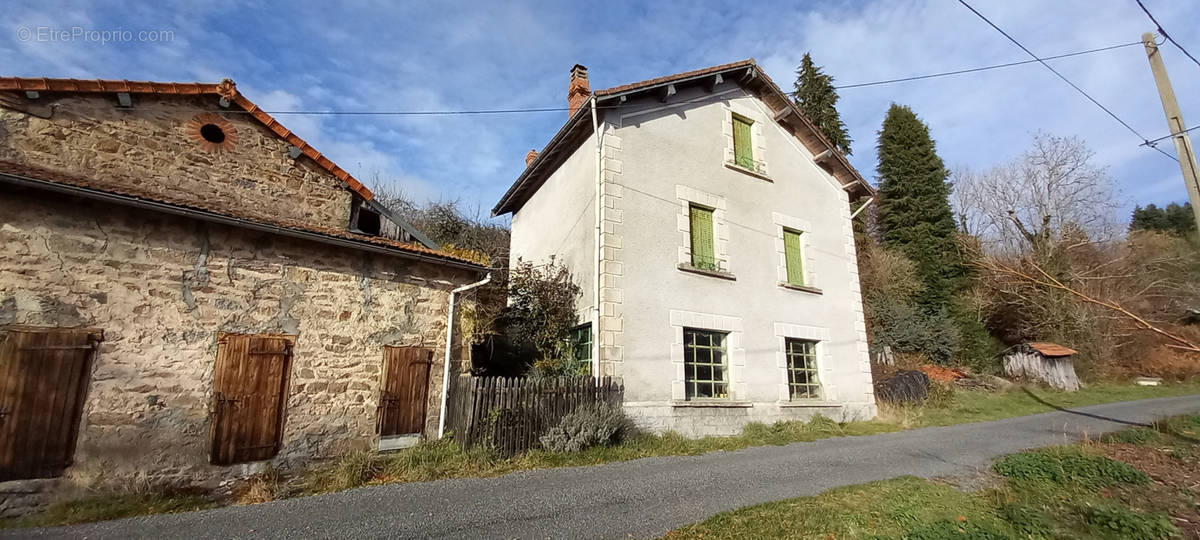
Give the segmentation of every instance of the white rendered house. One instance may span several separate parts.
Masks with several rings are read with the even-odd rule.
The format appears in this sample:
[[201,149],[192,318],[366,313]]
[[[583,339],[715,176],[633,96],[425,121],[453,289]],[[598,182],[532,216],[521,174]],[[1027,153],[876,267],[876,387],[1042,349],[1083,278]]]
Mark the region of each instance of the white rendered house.
[[850,202],[875,193],[856,170],[814,127],[752,59],[593,92],[583,66],[573,68],[568,93],[570,119],[540,153],[530,151],[527,168],[492,211],[496,214],[512,213],[512,258],[538,262],[553,257],[567,265],[582,288],[577,354],[593,374],[622,378],[627,410],[641,426],[656,431],[674,430],[692,436],[736,433],[750,421],[804,420],[818,413],[835,419],[870,418],[876,414],[855,251]]

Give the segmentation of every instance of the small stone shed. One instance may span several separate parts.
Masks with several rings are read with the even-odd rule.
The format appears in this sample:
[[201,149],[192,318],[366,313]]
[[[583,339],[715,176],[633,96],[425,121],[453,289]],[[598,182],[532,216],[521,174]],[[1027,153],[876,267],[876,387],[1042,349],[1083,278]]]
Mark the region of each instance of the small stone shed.
[[143,482],[212,485],[271,465],[284,468],[358,448],[377,448],[395,439],[437,436],[443,384],[447,348],[458,359],[462,336],[446,342],[453,290],[483,279],[486,267],[447,252],[378,203],[369,189],[240,94],[230,80],[219,84],[0,78],[0,515],[16,514],[41,501],[59,477],[83,486]]
[[1065,346],[1047,342],[1031,342],[1011,347],[1004,359],[1004,367],[1006,375],[1011,378],[1032,380],[1044,383],[1053,388],[1066,391],[1076,391],[1081,387],[1070,357],[1078,352]]

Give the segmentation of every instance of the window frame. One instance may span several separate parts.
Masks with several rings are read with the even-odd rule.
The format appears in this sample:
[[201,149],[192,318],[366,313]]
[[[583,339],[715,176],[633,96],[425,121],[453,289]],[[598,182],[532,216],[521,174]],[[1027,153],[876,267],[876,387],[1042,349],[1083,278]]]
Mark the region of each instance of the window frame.
[[[732,135],[733,165],[752,171],[759,172],[758,162],[755,156],[754,126],[755,121],[745,116],[731,111],[731,121]],[[739,124],[744,125],[744,143],[743,148],[744,152],[739,153],[739,146],[738,142],[739,138]]]
[[[806,255],[805,250],[805,232],[789,227],[782,227],[784,251],[784,267],[786,278],[785,283],[799,287],[805,287],[809,286],[807,274],[807,266],[804,260]],[[794,254],[789,251],[789,245],[788,241],[789,235],[795,238]],[[797,274],[799,282],[793,280],[793,273]],[[799,266],[793,271],[793,262]]]
[[[594,335],[591,321],[574,327],[570,329],[569,337],[575,371],[582,375],[592,375],[594,363],[593,353]],[[586,340],[580,340],[580,333],[586,329]]]
[[[820,342],[816,340],[791,337],[784,337],[783,341],[785,366],[789,401],[799,401],[822,400],[824,393],[819,374]],[[804,374],[804,382],[797,382],[799,374]],[[803,365],[798,367],[795,360],[803,360]],[[794,345],[802,346],[803,350],[794,349]],[[804,392],[797,392],[798,388],[805,388]]]
[[[732,397],[730,378],[730,357],[729,344],[730,332],[700,328],[683,327],[684,400],[689,401],[730,401]],[[698,350],[708,351],[708,362],[698,362]],[[708,386],[710,396],[699,396],[700,385]],[[708,378],[702,379],[698,376],[701,368],[708,368]],[[698,336],[704,336],[709,340],[706,345],[699,345]],[[716,378],[715,373],[719,368],[721,377]],[[713,360],[719,352],[721,361]],[[715,342],[718,336],[719,344]]]
[[[690,265],[695,268],[711,271],[721,271],[720,262],[717,256],[716,235],[716,209],[694,203],[688,204]],[[696,217],[698,213],[708,214],[708,223],[701,233],[708,238],[708,261],[702,261],[697,249],[697,240],[698,230]]]

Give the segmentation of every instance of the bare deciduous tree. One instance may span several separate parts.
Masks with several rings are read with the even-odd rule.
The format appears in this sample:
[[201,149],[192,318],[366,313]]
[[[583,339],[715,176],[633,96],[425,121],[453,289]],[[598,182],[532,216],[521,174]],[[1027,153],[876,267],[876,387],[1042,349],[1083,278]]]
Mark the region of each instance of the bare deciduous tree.
[[962,169],[955,174],[952,200],[960,225],[967,233],[977,236],[990,250],[1011,253],[1032,249],[1037,252],[1059,245],[1065,231],[1075,230],[1082,241],[1104,241],[1112,239],[1118,230],[1115,213],[1117,206],[1113,182],[1106,169],[1092,163],[1094,153],[1078,137],[1058,137],[1039,132],[1034,135],[1032,147],[1015,160],[982,173]]

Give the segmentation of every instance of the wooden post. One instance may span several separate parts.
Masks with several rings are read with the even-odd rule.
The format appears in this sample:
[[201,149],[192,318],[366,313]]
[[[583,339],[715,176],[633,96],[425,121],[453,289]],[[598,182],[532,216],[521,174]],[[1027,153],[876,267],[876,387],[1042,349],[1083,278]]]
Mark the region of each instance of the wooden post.
[[1189,137],[1185,131],[1187,128],[1153,33],[1148,31],[1141,36],[1145,47],[1166,117],[1169,131],[1173,136],[1181,169],[1189,195],[1197,227],[1200,228],[1200,167],[1197,163],[1196,156]]

